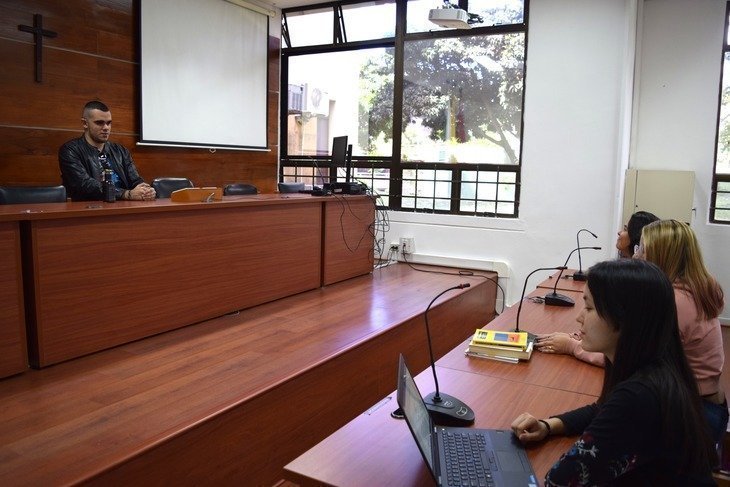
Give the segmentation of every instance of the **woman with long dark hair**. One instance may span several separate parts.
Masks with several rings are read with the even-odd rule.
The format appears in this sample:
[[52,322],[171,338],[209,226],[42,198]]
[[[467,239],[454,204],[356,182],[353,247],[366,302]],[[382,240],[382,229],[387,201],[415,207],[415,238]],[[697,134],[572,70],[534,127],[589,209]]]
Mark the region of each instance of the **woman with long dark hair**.
[[685,357],[678,330],[673,286],[664,273],[656,265],[640,260],[618,260],[599,263],[590,269],[584,294],[585,308],[578,317],[583,346],[587,351],[602,352],[606,358],[603,388],[596,403],[546,419],[538,419],[528,413],[520,414],[511,425],[514,432],[522,442],[540,441],[552,434],[580,435],[574,446],[559,459],[545,478],[545,485],[715,485],[710,474],[716,457],[703,412],[696,381]]
[[619,257],[624,258],[630,258],[633,256],[635,247],[639,244],[642,230],[645,226],[660,219],[657,216],[649,212],[643,211],[639,211],[632,214],[628,222],[617,234],[616,248],[619,252]]

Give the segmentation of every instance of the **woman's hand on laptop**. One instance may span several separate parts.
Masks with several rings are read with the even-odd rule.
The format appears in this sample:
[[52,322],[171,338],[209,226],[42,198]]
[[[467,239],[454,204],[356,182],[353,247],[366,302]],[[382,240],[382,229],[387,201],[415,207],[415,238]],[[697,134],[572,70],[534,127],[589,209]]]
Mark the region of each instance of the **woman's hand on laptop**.
[[538,419],[528,413],[522,413],[512,422],[511,427],[518,439],[524,443],[538,441],[542,440],[548,436],[550,432],[550,426],[546,421]]

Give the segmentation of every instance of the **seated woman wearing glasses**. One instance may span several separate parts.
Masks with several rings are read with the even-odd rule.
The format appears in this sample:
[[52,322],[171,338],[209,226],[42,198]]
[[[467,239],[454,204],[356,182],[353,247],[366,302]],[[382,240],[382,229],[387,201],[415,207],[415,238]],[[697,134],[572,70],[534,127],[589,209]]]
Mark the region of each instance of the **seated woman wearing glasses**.
[[695,233],[687,224],[673,220],[662,220],[646,226],[642,232],[641,242],[634,257],[654,263],[665,273],[673,285],[676,304],[679,332],[687,359],[696,379],[714,441],[719,442],[726,430],[728,419],[728,410],[724,392],[720,386],[720,377],[724,362],[724,354],[721,327],[718,317],[724,308],[724,296],[722,288],[706,268]]
[[[603,367],[604,361],[603,355],[585,352],[575,334],[570,334],[562,332],[556,332],[538,336],[535,346],[538,351],[550,353],[568,354],[586,362]],[[620,258],[630,258],[634,255],[635,249],[639,246],[642,229],[647,225],[660,219],[655,215],[645,211],[638,211],[631,215],[629,220],[617,234],[616,247]]]
[[603,353],[606,358],[603,388],[596,403],[546,419],[538,419],[528,413],[520,414],[511,425],[515,435],[523,442],[541,441],[550,435],[580,435],[573,447],[562,456],[547,474],[544,485],[714,485],[710,472],[716,458],[703,413],[696,382],[685,357],[679,335],[672,284],[656,265],[640,260],[618,260],[599,263],[590,269],[584,294],[585,308],[578,318],[583,345],[586,350]]

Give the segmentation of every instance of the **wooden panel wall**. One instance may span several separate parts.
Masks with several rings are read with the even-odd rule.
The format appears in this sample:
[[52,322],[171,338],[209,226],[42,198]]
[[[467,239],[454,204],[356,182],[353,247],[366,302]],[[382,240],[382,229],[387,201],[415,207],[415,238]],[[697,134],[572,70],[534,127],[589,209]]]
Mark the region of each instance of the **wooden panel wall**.
[[26,370],[28,366],[26,344],[24,304],[22,290],[21,262],[20,255],[20,230],[17,222],[0,222],[0,275],[4,277],[0,281],[0,379]]
[[[190,178],[196,185],[222,185],[233,182],[246,182],[256,185],[261,192],[275,192],[277,177],[278,139],[279,61],[280,39],[269,36],[268,152],[193,149],[136,147],[139,130],[138,28],[136,24],[138,0],[4,0],[0,5],[0,57],[3,61],[0,79],[0,185],[61,184],[57,156],[59,146],[82,133],[81,109],[88,100],[100,99],[110,106],[114,122],[111,140],[123,144],[130,150],[142,176],[148,181],[161,176],[182,176]],[[43,28],[59,33],[57,38],[43,38],[43,82],[36,84],[34,73],[34,43],[32,34],[17,30],[19,25],[33,25],[33,14],[43,14]],[[216,89],[209,85],[203,89]]]

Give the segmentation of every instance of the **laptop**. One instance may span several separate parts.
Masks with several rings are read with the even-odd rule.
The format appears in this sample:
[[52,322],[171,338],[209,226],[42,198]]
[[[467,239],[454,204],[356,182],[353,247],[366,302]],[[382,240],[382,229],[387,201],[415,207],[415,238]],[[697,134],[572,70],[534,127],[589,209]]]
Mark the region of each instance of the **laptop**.
[[502,487],[538,487],[538,483],[523,446],[510,430],[496,430],[434,426],[422,397],[405,363],[404,358],[400,354],[398,378],[397,400],[412,434],[425,461],[437,484],[444,487],[470,485]]

